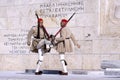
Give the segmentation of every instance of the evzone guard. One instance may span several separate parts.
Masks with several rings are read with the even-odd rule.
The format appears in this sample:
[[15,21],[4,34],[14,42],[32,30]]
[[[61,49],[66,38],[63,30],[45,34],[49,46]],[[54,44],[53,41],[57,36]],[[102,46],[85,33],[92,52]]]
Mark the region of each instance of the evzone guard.
[[[50,51],[50,45],[52,45],[56,46],[57,53],[58,51],[60,56],[60,60],[61,62],[63,67],[63,71],[59,71],[59,74],[62,75],[68,75],[67,66],[67,62],[65,60],[64,55],[65,57],[65,52],[72,52],[73,50],[72,51],[73,47],[72,49],[71,39],[73,41],[74,45],[78,46],[79,49],[80,47],[80,46],[75,39],[69,28],[67,27],[66,26],[68,22],[73,16],[74,14],[71,16],[69,20],[63,19],[62,19],[60,23],[61,27],[59,31],[54,35],[56,36],[51,35],[50,37],[44,26],[43,25],[43,19],[38,17],[37,13],[36,15],[38,19],[38,25],[31,28],[32,29],[28,32],[27,41],[28,46],[32,45],[31,46],[30,49],[32,52],[36,52],[37,53],[38,51],[38,56],[37,67],[35,73],[35,75],[41,75],[42,73],[42,71],[40,71],[40,67],[43,61],[44,55],[45,53]],[[60,37],[59,38],[55,38],[59,33],[60,35]]]
[[35,75],[39,75],[42,74],[42,71],[39,71],[40,66],[43,61],[43,55],[47,52],[49,52],[49,46],[51,42],[52,41],[48,41],[49,37],[49,35],[46,30],[43,24],[43,19],[42,18],[38,18],[38,25],[31,28],[29,32],[28,31],[27,40],[27,45],[30,46],[30,51],[37,53],[38,53],[38,57],[37,66],[35,73]]
[[72,52],[73,50],[71,40],[73,41],[74,45],[78,47],[79,49],[80,47],[80,46],[77,42],[74,36],[71,32],[69,28],[67,26],[66,28],[68,21],[69,20],[63,19],[62,19],[60,24],[61,26],[61,28],[58,32],[55,36],[57,36],[58,33],[60,34],[60,37],[58,38],[56,38],[57,44],[56,48],[57,52],[59,52],[60,57],[60,61],[61,61],[63,67],[63,71],[60,71],[59,74],[62,75],[68,75],[67,67],[67,63],[65,59],[65,57],[64,57],[66,52]]

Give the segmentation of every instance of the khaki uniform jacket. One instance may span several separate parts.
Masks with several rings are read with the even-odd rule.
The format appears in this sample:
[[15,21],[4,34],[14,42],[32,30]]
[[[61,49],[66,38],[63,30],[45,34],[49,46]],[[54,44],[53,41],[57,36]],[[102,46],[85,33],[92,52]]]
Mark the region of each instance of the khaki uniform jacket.
[[[37,48],[38,43],[42,40],[41,39],[45,38],[46,35],[45,34],[42,28],[40,26],[40,39],[36,39],[35,37],[37,36],[37,28],[38,30],[37,26],[33,26],[35,27],[32,27],[28,33],[27,38],[27,44],[31,44],[30,48],[31,51],[33,52],[37,52],[38,51]],[[33,37],[33,38],[32,39],[32,37]],[[31,42],[32,42],[33,43],[31,43]]]
[[[57,47],[56,48],[57,51],[60,52],[72,52],[73,50],[73,49],[72,45],[71,40],[73,41],[74,45],[77,45],[77,41],[76,41],[74,36],[71,32],[69,28],[65,27],[61,30],[60,34],[60,38],[56,38],[56,40],[58,43]],[[64,42],[61,42],[62,41]]]

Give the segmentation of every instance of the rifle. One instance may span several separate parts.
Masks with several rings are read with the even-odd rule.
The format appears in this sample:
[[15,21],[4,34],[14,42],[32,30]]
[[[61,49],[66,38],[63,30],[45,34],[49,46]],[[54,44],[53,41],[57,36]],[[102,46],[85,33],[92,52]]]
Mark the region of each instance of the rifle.
[[[40,31],[39,33],[40,29],[40,26],[39,21],[36,23],[38,23],[37,28],[38,28],[37,31],[37,36],[34,38],[39,39],[40,39]],[[47,38],[48,37],[49,40],[49,35],[47,31],[44,26],[41,26],[41,29],[42,27],[44,34],[44,38],[46,34]],[[44,39],[44,43],[43,47],[45,52],[49,52],[51,49],[52,48],[48,49],[46,47],[45,41]],[[37,13],[36,12],[35,14],[37,18],[37,21],[39,18]]]
[[[61,42],[64,42],[62,41],[55,43],[55,37],[59,34],[57,33],[61,33],[59,32],[64,28],[62,27],[61,27],[58,32],[54,35],[50,35],[52,45],[55,46]],[[76,13],[75,11],[70,18],[68,19],[68,23]]]
[[[37,36],[34,38],[40,39],[40,31],[39,33],[40,29],[39,21],[36,23],[38,24],[37,27],[38,28],[37,31]],[[38,21],[39,18],[37,13],[36,12],[35,14],[37,18]]]
[[70,18],[68,19],[68,23],[76,13],[75,11]]
[[[69,22],[76,13],[75,11],[70,18],[69,17],[67,24]],[[57,33],[56,33],[54,37],[56,37],[58,34],[63,28],[62,26]]]

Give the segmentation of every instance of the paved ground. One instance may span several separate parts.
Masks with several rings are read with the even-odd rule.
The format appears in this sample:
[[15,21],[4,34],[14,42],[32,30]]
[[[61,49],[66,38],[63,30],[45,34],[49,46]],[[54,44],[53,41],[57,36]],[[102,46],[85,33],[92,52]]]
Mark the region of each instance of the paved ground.
[[107,76],[103,74],[105,73],[101,71],[98,71],[88,72],[88,74],[82,74],[84,75],[76,74],[71,74],[71,73],[67,76],[63,76],[56,74],[45,74],[41,75],[37,76],[39,75],[34,75],[33,73],[29,73],[29,75],[27,72],[27,74],[22,71],[16,71],[18,72],[12,71],[9,71],[5,72],[0,72],[0,80],[120,80],[120,76],[109,76],[111,75]]

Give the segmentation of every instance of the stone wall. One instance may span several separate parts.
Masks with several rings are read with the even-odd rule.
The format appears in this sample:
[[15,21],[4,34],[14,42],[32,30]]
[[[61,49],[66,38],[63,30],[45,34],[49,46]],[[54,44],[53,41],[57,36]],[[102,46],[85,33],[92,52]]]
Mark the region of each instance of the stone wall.
[[[102,60],[119,60],[120,58],[120,44],[119,46],[120,40],[119,28],[120,18],[120,14],[119,16],[120,10],[120,1],[118,0],[65,0],[67,1],[59,0],[7,0],[0,0],[0,38],[1,36],[0,43],[0,70],[19,70],[32,69],[36,67],[37,56],[38,55],[33,53],[29,52],[29,48],[26,44],[26,37],[28,32],[32,26],[36,25],[36,18],[35,13],[36,11],[39,15],[40,18],[41,16],[44,20],[44,24],[47,28],[50,34],[55,34],[59,29],[59,23],[62,18],[66,18],[67,19],[76,11],[77,11],[75,15],[68,24],[68,26],[76,37],[76,38],[81,46],[81,48],[79,49],[75,47],[73,53],[66,53],[66,59],[68,63],[68,69],[83,69],[96,70],[101,69],[100,66]],[[57,52],[53,49],[50,54],[46,54],[45,57],[44,62],[42,66],[43,69],[60,69],[62,68],[59,60],[59,56]]]

